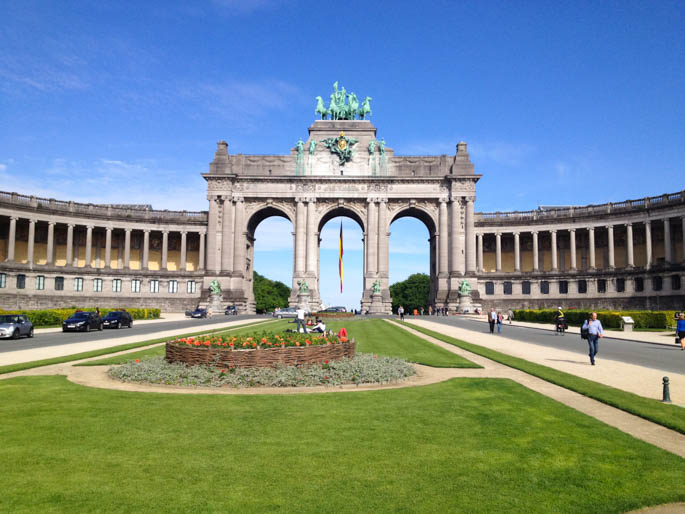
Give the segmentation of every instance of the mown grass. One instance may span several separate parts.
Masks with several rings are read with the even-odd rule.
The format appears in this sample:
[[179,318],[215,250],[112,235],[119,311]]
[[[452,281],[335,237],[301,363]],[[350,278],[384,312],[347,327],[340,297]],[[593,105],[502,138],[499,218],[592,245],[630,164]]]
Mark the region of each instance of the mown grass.
[[0,454],[1,512],[259,512],[279,510],[294,512],[624,512],[644,506],[685,500],[685,460],[636,439],[506,379],[457,379],[430,386],[381,391],[298,395],[225,396],[134,393],[81,387],[59,376],[14,378],[0,381]]
[[685,408],[647,398],[573,375],[519,358],[508,355],[471,343],[466,342],[413,324],[406,324],[413,329],[492,360],[522,371],[630,413],[679,432],[685,434]]

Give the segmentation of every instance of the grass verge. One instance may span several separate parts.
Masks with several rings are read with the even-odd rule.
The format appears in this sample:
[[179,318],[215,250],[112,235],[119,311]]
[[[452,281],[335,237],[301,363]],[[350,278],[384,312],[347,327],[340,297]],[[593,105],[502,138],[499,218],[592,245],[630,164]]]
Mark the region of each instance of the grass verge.
[[579,377],[516,357],[508,355],[471,343],[466,342],[413,324],[406,324],[411,328],[445,342],[459,347],[513,368],[520,370],[542,379],[630,413],[679,432],[685,434],[685,409],[676,405],[667,404]]

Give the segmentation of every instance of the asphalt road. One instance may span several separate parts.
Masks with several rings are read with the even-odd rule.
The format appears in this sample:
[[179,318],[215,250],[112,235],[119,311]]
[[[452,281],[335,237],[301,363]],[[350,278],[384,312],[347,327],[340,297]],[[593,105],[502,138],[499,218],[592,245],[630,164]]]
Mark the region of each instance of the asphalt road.
[[152,340],[158,332],[177,329],[192,332],[196,330],[211,329],[213,325],[229,321],[244,320],[265,320],[274,318],[264,316],[244,315],[230,316],[218,315],[211,318],[203,319],[197,319],[187,318],[182,320],[141,324],[134,320],[132,328],[112,329],[106,329],[102,331],[80,332],[64,332],[36,333],[33,339],[23,337],[18,340],[0,339],[0,353],[22,350],[32,349],[71,344],[76,345],[84,342],[127,337],[133,335],[149,336]]
[[[632,341],[610,337],[610,332],[605,332],[605,337],[599,340],[599,352],[597,358],[597,362],[604,358],[627,363],[639,365],[668,372],[685,373],[685,352],[681,351],[680,346]],[[587,342],[581,339],[579,334],[568,333],[563,336],[556,335],[552,330],[548,330],[510,325],[505,321],[503,326],[502,335],[515,340],[562,349],[573,352],[589,360]],[[418,318],[443,324],[450,325],[483,333],[489,333],[489,327],[488,323],[457,316],[442,317],[433,316]],[[673,338],[669,339],[665,338],[665,342],[672,342]]]

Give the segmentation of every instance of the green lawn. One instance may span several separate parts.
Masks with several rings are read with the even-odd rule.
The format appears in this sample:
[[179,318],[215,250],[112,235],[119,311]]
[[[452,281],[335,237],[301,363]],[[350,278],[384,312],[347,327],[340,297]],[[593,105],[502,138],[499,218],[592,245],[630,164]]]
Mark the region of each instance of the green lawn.
[[664,502],[685,501],[685,461],[509,381],[493,379],[457,379],[429,386],[385,391],[276,396],[183,395],[134,393],[86,388],[55,376],[17,378],[0,381],[0,454],[1,512],[61,511],[66,512],[260,512],[280,509],[295,512],[619,512]]

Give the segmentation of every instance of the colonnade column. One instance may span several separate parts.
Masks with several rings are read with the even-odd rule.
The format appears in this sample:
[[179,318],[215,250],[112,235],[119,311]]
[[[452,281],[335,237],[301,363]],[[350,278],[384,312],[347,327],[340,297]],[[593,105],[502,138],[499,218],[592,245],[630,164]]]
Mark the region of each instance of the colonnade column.
[[446,200],[442,199],[439,206],[439,253],[439,274],[444,275],[448,273],[448,249],[449,237],[447,204]]
[[234,261],[234,246],[235,242],[234,231],[234,208],[232,196],[223,196],[222,219],[222,238],[221,261],[221,270],[226,271],[233,271]]
[[168,231],[164,230],[162,233],[162,245],[161,270],[168,270]]
[[[13,262],[15,257],[16,231],[16,227],[17,217],[10,217],[9,233],[8,237],[7,260],[9,262]],[[685,218],[683,224],[685,229]]]
[[627,267],[631,268],[634,267],[634,260],[633,237],[633,232],[631,223],[626,223],[626,236],[627,258]]
[[520,246],[520,236],[519,232],[514,232],[514,268],[516,272],[521,272]]
[[112,227],[106,227],[105,255],[105,268],[111,268],[111,254],[112,232]]
[[537,230],[532,232],[533,244],[533,271],[539,271],[539,259],[538,238],[538,234]]
[[150,229],[144,229],[143,250],[143,255],[142,270],[149,270],[149,243]]
[[[316,219],[316,204],[314,198],[309,198],[307,203],[306,224],[306,232],[305,236],[306,240],[306,271],[309,276],[316,277],[317,259],[317,254],[318,246],[317,242],[318,236],[316,232],[316,227],[315,223]],[[310,285],[310,287],[314,288],[315,284]]]
[[208,196],[209,204],[207,235],[207,243],[206,247],[207,253],[207,270],[215,272],[220,270],[221,263],[217,255],[217,239],[218,217],[218,197]]
[[647,220],[645,223],[645,234],[646,256],[646,260],[645,267],[650,268],[652,264],[652,248],[651,225],[651,221]]
[[55,222],[48,222],[47,248],[47,260],[46,258],[47,265],[52,265],[54,261],[54,236]]
[[614,269],[615,265],[614,234],[613,225],[607,226],[608,246],[608,263],[609,269]]
[[87,229],[86,236],[85,259],[85,267],[87,268],[91,267],[92,251],[92,238],[93,226],[88,224]]
[[465,211],[465,264],[467,273],[473,273],[476,269],[476,253],[474,203],[476,199],[472,198],[467,198],[466,202]]
[[682,259],[685,263],[685,216],[681,218],[682,228],[682,236],[683,234],[682,241],[682,247],[683,245],[682,252]]
[[557,231],[552,229],[551,234],[551,244],[552,266],[552,271],[558,271],[557,248]]
[[496,271],[501,273],[502,269],[501,248],[501,233],[497,232],[499,233],[496,233]]
[[201,231],[199,234],[199,257],[198,270],[205,270],[205,232]]
[[235,198],[234,229],[234,256],[233,269],[245,276],[246,249],[244,219],[245,215],[245,203],[243,198]]
[[34,256],[35,234],[35,228],[36,220],[31,219],[29,222],[28,245],[27,252],[27,262],[29,266],[33,266]]
[[366,260],[366,275],[370,277],[375,275],[376,271],[377,253],[377,226],[376,205],[374,199],[367,199],[367,222],[365,242]]
[[461,254],[459,246],[460,238],[460,205],[458,199],[454,198],[450,203],[450,232],[449,243],[450,263],[449,270],[451,274],[460,271],[459,258]]
[[130,269],[131,241],[131,233],[132,229],[126,227],[125,231],[124,254],[124,269]]
[[577,271],[577,266],[576,243],[576,230],[577,229],[573,228],[569,230],[570,240],[570,271]]
[[300,278],[305,271],[306,259],[306,209],[302,198],[298,198],[296,201],[296,215],[295,238],[295,275],[294,279]]
[[477,237],[477,271],[481,273],[483,272],[483,234],[478,232]]
[[67,224],[67,232],[66,255],[66,266],[73,266],[73,236],[74,224]]
[[672,249],[671,242],[670,219],[666,217],[663,221],[664,227],[664,254],[665,262],[669,265],[672,261]]
[[388,244],[389,244],[387,220],[387,199],[380,199],[378,206],[378,266],[377,270],[380,276],[387,279],[388,275],[389,260],[388,259]]
[[187,231],[181,231],[181,239],[180,262],[180,271],[186,271],[187,267]]
[[590,260],[589,267],[592,271],[596,268],[595,249],[595,238],[594,227],[589,227],[588,229],[589,251],[590,252],[589,257]]

